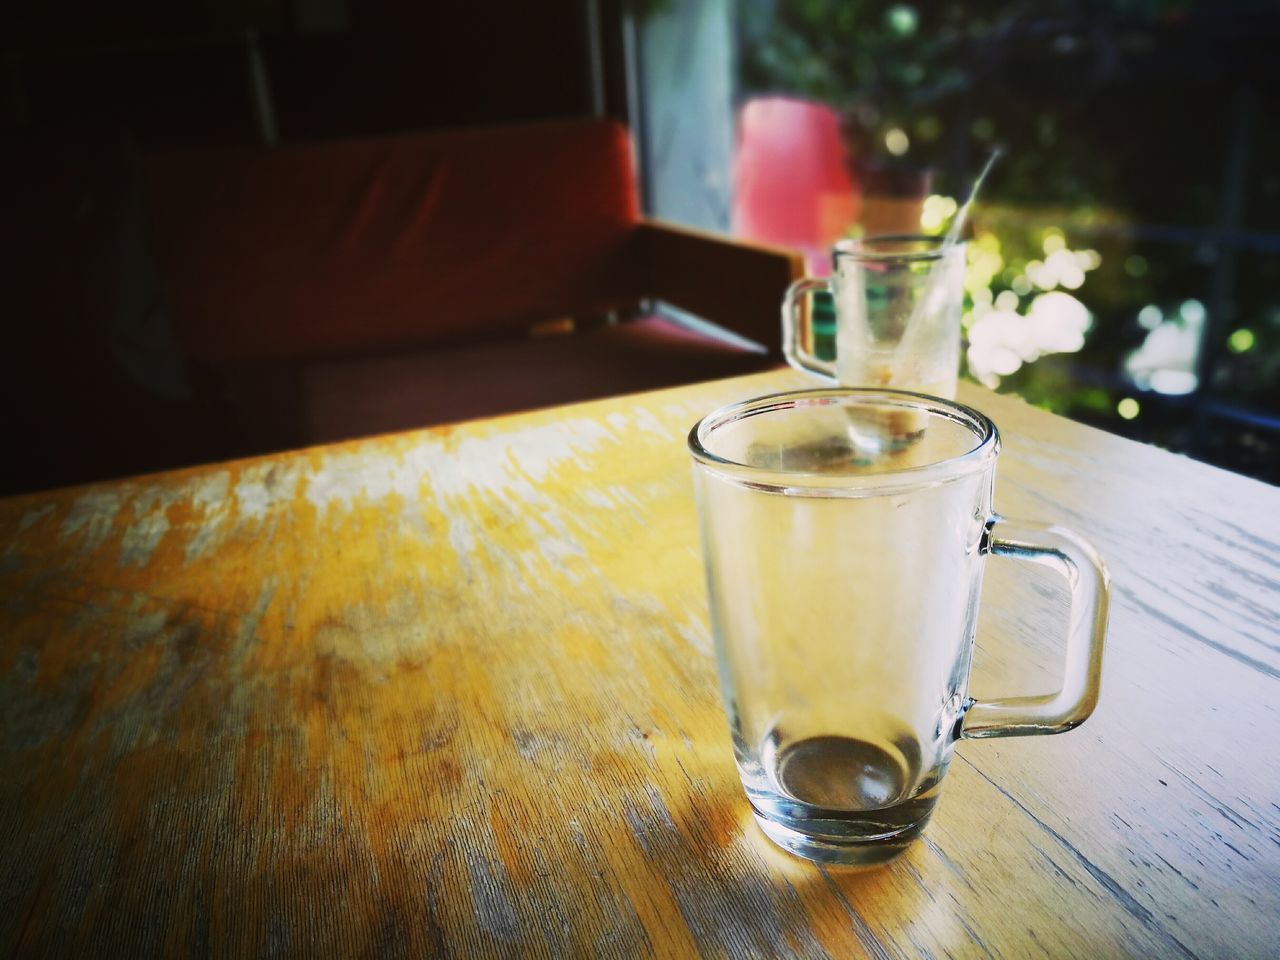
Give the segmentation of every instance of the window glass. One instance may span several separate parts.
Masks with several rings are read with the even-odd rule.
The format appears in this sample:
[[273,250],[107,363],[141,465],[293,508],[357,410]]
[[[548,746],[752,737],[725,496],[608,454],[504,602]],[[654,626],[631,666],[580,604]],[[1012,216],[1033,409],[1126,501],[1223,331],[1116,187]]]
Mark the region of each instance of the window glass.
[[1275,482],[1280,480],[1280,127],[1280,9],[1273,4],[1166,0],[899,3],[860,0],[657,0],[637,6],[642,157],[652,214],[803,250],[813,274],[829,272],[831,244],[845,236],[946,231],[989,154],[1003,151],[970,216],[963,375],[1059,413]]

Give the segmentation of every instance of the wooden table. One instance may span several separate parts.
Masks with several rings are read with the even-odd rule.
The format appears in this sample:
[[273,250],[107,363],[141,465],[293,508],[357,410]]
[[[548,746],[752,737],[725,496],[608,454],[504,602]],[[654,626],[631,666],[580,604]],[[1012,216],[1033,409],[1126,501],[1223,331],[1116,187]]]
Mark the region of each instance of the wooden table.
[[[926,838],[888,868],[861,873],[819,868],[773,849],[752,824],[736,777],[714,672],[684,433],[698,416],[723,402],[801,383],[792,373],[762,375],[0,502],[0,952],[30,955],[571,956],[1274,957],[1280,937],[1280,491],[967,388],[961,397],[993,415],[1005,434],[996,498],[1002,512],[1070,524],[1098,544],[1115,576],[1112,624],[1101,706],[1086,726],[1063,737],[962,743]],[[1049,687],[1059,660],[1063,596],[1053,579],[1029,579],[1026,566],[990,562],[972,691],[980,697]]]

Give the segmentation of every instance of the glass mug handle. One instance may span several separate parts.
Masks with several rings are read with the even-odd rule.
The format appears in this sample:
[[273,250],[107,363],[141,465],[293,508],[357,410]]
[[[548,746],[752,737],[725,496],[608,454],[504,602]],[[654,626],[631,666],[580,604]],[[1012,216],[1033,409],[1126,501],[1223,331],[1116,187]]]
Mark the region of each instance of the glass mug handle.
[[[832,381],[836,381],[836,367],[833,362],[821,360],[805,350],[802,344],[805,339],[811,340],[811,327],[802,320],[801,307],[806,296],[817,291],[833,292],[828,279],[812,278],[803,278],[792,283],[784,296],[782,306],[783,352],[789,365],[802,372],[817,374]],[[810,332],[807,338],[801,336],[803,326]]]
[[981,546],[982,552],[1045,565],[1061,574],[1069,583],[1071,598],[1064,673],[1061,690],[1053,694],[1004,698],[985,701],[971,700],[959,726],[959,738],[970,739],[1061,733],[1076,727],[1090,716],[1098,700],[1104,641],[1108,619],[1109,577],[1105,566],[1093,547],[1071,531],[1057,525],[1046,525],[994,516],[988,523]]

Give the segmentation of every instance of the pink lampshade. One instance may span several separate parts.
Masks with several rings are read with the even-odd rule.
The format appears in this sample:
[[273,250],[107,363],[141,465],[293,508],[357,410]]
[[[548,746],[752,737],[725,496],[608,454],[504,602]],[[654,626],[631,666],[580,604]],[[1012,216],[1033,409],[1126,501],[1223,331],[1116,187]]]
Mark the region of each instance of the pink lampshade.
[[811,274],[829,274],[831,245],[857,220],[860,204],[859,188],[850,173],[835,111],[824,105],[783,97],[766,97],[749,100],[740,112],[734,174],[733,231],[736,236],[800,249],[805,252]]

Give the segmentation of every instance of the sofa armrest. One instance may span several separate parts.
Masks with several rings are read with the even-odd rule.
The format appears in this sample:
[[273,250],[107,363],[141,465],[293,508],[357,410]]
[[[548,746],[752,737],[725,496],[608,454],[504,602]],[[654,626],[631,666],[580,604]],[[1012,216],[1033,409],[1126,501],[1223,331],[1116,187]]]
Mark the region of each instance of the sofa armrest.
[[780,307],[788,284],[804,275],[804,259],[799,252],[732,239],[657,221],[642,221],[636,229],[644,295],[664,301],[763,345],[773,354],[780,354]]

